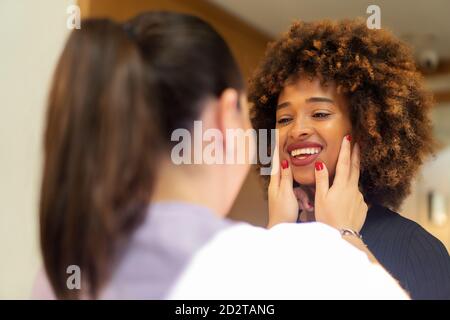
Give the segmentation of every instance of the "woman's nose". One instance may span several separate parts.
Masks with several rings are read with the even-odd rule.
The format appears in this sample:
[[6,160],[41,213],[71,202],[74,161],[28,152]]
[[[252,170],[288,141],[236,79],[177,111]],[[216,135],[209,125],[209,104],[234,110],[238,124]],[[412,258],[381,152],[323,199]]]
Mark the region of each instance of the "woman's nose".
[[291,128],[289,133],[292,139],[303,139],[308,137],[313,134],[314,130],[313,126],[312,125],[308,120],[302,119],[296,119]]

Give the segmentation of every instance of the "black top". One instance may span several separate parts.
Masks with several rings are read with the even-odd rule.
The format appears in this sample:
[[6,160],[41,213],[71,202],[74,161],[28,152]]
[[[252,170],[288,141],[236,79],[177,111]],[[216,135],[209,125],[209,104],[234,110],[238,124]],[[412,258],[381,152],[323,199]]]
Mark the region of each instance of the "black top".
[[415,222],[405,218],[383,206],[375,205],[369,209],[365,223],[361,231],[364,242],[377,259],[393,277],[397,279],[405,290],[409,293],[412,299],[450,299],[450,256],[442,243]]

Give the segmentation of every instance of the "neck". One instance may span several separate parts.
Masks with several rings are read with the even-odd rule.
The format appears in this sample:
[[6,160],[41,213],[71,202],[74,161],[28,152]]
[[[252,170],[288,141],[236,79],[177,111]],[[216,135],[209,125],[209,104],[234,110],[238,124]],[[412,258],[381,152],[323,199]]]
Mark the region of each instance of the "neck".
[[306,186],[301,186],[301,187],[306,193],[312,204],[314,204],[315,196],[315,189],[316,191],[315,185],[310,185],[312,186],[304,185]]
[[315,221],[314,201],[315,197],[315,185],[310,185],[312,186],[306,185],[299,185],[300,188],[307,194],[309,202],[313,205],[313,209],[302,210],[298,219],[302,222],[310,222]]
[[[308,211],[302,211],[300,215],[300,221],[304,222],[308,222],[315,221],[315,212],[314,207],[312,210]],[[309,198],[311,203],[315,208],[314,204],[315,194],[315,185],[310,186],[306,185],[302,185],[301,188],[305,191]],[[369,210],[372,206],[369,202],[368,204],[368,208]]]
[[220,185],[215,178],[211,168],[207,168],[202,165],[174,165],[170,159],[164,159],[158,167],[157,172],[156,182],[152,196],[151,201],[156,202],[176,201],[189,203],[209,208],[212,212],[221,217],[226,216],[226,211],[220,197],[220,190],[216,190]]

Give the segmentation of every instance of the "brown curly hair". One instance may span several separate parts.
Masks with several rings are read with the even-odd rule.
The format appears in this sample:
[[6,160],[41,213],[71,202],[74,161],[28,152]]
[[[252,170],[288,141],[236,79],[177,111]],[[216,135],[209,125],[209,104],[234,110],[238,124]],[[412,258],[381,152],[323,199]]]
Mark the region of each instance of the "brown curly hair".
[[368,29],[364,20],[357,19],[337,21],[295,22],[287,33],[278,40],[270,44],[260,65],[250,80],[249,99],[252,104],[251,117],[255,129],[275,129],[277,99],[287,81],[301,77],[319,77],[324,85],[334,81],[338,92],[347,98],[352,126],[352,137],[361,145],[361,166],[360,187],[368,203],[377,203],[396,210],[410,191],[411,180],[427,156],[433,153],[434,143],[431,124],[428,113],[432,105],[432,96],[423,87],[423,78],[417,69],[410,49],[386,30]]

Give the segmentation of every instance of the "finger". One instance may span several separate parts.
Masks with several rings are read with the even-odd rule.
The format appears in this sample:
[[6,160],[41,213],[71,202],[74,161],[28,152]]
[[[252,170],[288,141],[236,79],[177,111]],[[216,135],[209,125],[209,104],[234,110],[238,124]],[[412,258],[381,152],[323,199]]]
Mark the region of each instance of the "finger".
[[322,162],[316,162],[315,165],[315,180],[316,184],[315,201],[316,205],[321,200],[325,198],[328,192],[329,188],[329,176],[328,171],[326,165]]
[[280,191],[285,192],[283,191],[289,192],[293,192],[293,180],[292,171],[287,160],[283,160],[281,164],[282,168],[281,172]]
[[274,187],[278,188],[280,181],[280,167],[278,139],[278,130],[275,130],[275,145],[272,157],[271,170],[271,175],[269,184],[269,188],[274,188]]
[[336,168],[336,173],[334,181],[339,184],[348,182],[350,171],[350,161],[351,145],[350,141],[352,136],[348,135],[343,138],[339,155]]
[[350,181],[353,185],[354,184],[358,185],[360,174],[360,153],[359,144],[355,143],[351,157],[351,164]]

